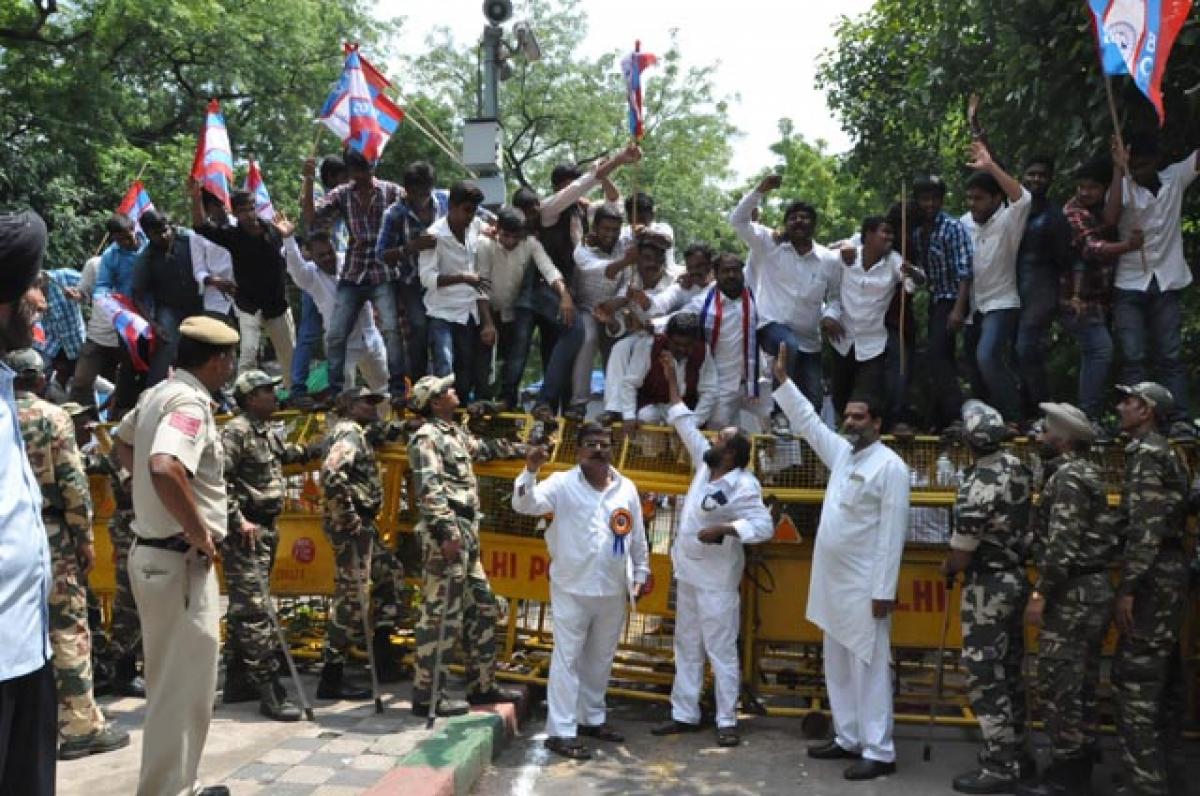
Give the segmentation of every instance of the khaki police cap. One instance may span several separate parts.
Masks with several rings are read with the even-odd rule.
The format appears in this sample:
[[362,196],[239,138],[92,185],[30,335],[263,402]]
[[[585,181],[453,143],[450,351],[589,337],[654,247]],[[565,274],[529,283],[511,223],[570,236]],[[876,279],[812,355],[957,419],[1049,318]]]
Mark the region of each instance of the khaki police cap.
[[234,384],[234,394],[238,396],[246,396],[259,387],[273,387],[281,383],[281,378],[273,377],[263,371],[255,369],[247,371],[239,375]]
[[428,376],[422,377],[412,389],[411,404],[416,411],[421,411],[427,407],[432,400],[454,386],[455,379],[452,374],[444,377]]
[[9,352],[5,357],[5,363],[14,371],[19,374],[42,373],[45,367],[44,361],[40,354],[32,348],[23,348]]
[[218,319],[202,315],[196,315],[184,319],[179,328],[179,333],[184,337],[217,346],[229,346],[237,344],[240,338],[237,332],[229,325]]
[[1068,403],[1043,402],[1038,405],[1046,416],[1046,425],[1049,430],[1060,436],[1083,442],[1093,442],[1096,437],[1096,431],[1087,415],[1080,408]]
[[1145,381],[1132,385],[1117,385],[1116,390],[1123,394],[1139,398],[1147,403],[1161,415],[1168,415],[1173,411],[1175,404],[1173,396],[1169,389],[1155,382]]

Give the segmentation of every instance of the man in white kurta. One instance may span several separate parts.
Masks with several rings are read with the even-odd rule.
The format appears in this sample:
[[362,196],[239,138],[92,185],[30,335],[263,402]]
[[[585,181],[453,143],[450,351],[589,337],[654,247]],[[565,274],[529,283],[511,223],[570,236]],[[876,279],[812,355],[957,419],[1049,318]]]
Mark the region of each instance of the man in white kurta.
[[578,466],[537,483],[537,472],[548,456],[543,446],[530,446],[525,468],[515,481],[512,506],[516,512],[529,515],[555,515],[544,537],[551,558],[550,575],[554,642],[547,692],[546,749],[572,759],[587,759],[591,752],[577,739],[577,734],[619,743],[625,738],[606,723],[605,691],[629,602],[651,590],[648,546],[637,487],[613,468],[611,430],[596,423],[583,423],[577,435]]
[[672,384],[672,404],[667,416],[691,456],[695,473],[682,507],[677,534],[670,555],[677,584],[674,650],[676,673],[671,693],[672,720],[651,731],[658,736],[699,730],[700,716],[699,699],[704,677],[705,653],[713,672],[717,707],[716,720],[718,745],[729,747],[738,745],[736,710],[740,681],[737,641],[740,619],[740,587],[744,566],[743,545],[765,542],[773,536],[773,522],[763,502],[759,481],[745,469],[750,461],[751,444],[748,436],[731,427],[722,430],[713,444],[700,432],[695,415],[680,399],[678,387]]
[[842,435],[824,425],[808,400],[787,377],[785,352],[776,360],[776,375],[782,385],[773,394],[795,433],[800,434],[830,471],[814,548],[806,618],[824,631],[824,664],[827,690],[836,734],[833,742],[809,748],[809,756],[821,759],[859,758],[845,773],[846,779],[868,779],[895,772],[891,674],[889,665],[890,617],[894,602],[909,513],[909,467],[879,440],[882,411],[854,395],[845,408]]

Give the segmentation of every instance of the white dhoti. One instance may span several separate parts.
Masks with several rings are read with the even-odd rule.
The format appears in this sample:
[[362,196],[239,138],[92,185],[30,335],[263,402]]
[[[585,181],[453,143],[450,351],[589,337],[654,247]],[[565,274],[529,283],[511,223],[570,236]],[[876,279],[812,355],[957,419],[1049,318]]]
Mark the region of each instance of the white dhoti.
[[606,722],[605,695],[615,653],[625,621],[628,598],[622,594],[601,597],[573,595],[551,583],[551,600],[554,644],[547,688],[547,715],[546,732],[549,737],[576,738],[578,724],[598,727]]
[[869,664],[828,634],[824,634],[823,653],[826,684],[834,725],[836,742],[844,749],[861,753],[864,758],[887,763],[894,762],[892,674],[890,664],[890,619],[874,620],[875,628],[874,647]]
[[677,581],[674,650],[676,671],[671,694],[672,716],[675,721],[691,724],[700,723],[699,698],[703,682],[705,655],[713,671],[717,708],[716,723],[718,728],[737,726],[736,707],[740,689],[740,673],[737,644],[740,616],[740,594],[736,591],[712,590]]

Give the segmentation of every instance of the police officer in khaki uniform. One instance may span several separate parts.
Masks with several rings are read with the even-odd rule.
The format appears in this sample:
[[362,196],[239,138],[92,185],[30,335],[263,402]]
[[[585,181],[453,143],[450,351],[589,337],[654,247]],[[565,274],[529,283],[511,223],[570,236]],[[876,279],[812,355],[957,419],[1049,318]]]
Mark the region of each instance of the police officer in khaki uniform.
[[203,796],[228,796],[223,785],[198,789],[197,770],[211,720],[219,651],[219,591],[213,563],[217,547],[227,533],[227,505],[220,435],[212,413],[212,393],[228,381],[234,371],[238,334],[220,319],[194,315],[180,323],[175,375],[145,392],[118,428],[116,445],[123,466],[132,473],[135,539],[129,561],[129,573],[143,631],[147,704],[138,796],[174,796],[199,792]]

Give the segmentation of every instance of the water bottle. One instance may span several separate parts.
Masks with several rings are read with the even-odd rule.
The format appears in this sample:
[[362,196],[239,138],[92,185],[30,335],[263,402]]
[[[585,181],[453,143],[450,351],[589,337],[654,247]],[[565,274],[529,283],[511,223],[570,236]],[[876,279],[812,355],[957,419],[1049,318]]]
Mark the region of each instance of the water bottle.
[[942,451],[937,458],[935,468],[935,480],[938,487],[946,487],[954,485],[955,477],[955,469],[953,463],[945,451]]

